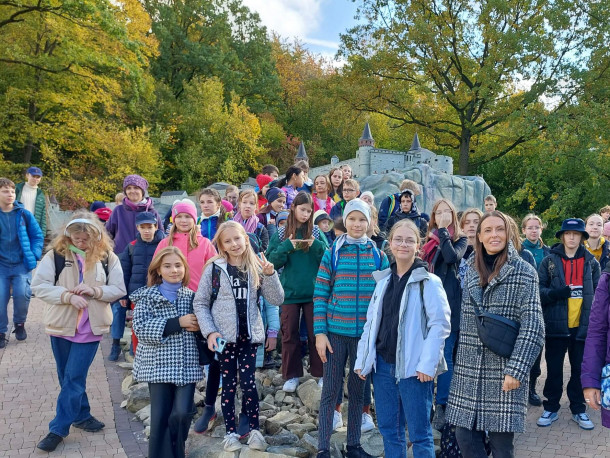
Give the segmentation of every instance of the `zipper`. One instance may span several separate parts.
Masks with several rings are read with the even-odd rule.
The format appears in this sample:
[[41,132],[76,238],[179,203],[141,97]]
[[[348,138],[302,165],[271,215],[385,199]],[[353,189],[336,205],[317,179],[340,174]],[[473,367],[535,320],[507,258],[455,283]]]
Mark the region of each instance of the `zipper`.
[[357,254],[357,266],[356,287],[357,287],[356,294],[356,322],[355,337],[358,337],[359,317],[359,289],[360,267],[360,250],[358,245],[355,245]]

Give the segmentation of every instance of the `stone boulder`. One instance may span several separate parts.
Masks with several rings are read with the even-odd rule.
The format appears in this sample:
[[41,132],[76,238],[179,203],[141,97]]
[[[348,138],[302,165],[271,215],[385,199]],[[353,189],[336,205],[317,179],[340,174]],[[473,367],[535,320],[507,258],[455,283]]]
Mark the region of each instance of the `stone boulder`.
[[299,385],[297,389],[297,393],[304,406],[308,408],[311,411],[317,412],[319,409],[322,389],[318,385],[315,380],[311,379],[304,383]]
[[269,433],[273,435],[279,432],[283,428],[290,424],[299,422],[300,418],[298,414],[287,411],[281,411],[272,417],[267,419],[266,428]]
[[149,390],[148,383],[140,383],[131,387],[128,395],[126,408],[131,412],[135,413],[150,403],[150,395]]

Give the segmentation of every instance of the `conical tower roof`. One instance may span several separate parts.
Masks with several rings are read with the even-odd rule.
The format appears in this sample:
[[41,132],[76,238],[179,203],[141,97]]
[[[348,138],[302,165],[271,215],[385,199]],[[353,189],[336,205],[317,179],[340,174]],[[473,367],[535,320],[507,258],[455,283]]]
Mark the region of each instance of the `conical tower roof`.
[[295,159],[298,160],[303,160],[308,161],[308,157],[306,153],[305,147],[303,142],[300,142],[299,148]]
[[417,150],[421,149],[421,147],[420,142],[418,137],[418,133],[416,132],[411,146],[409,151]]
[[370,128],[368,121],[365,125],[362,136],[360,139],[361,140],[373,140],[373,138],[370,129]]

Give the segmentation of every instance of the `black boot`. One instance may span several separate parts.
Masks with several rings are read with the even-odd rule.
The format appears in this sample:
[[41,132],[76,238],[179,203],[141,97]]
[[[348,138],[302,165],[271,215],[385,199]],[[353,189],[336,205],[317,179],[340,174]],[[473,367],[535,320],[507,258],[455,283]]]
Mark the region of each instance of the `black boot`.
[[348,445],[347,448],[346,458],[373,458],[373,456],[364,451],[360,445],[356,446],[352,446]]
[[536,392],[534,387],[530,386],[529,394],[528,399],[530,405],[535,406],[540,406],[542,405],[542,401],[540,397]]

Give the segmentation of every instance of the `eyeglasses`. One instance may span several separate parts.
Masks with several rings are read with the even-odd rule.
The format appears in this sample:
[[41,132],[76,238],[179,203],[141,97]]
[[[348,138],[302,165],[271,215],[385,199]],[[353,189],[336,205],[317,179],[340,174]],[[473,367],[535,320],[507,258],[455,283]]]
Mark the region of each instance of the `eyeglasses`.
[[392,240],[392,244],[399,246],[403,245],[403,244],[408,247],[411,246],[415,246],[417,243],[417,241],[413,239],[393,238]]
[[343,191],[344,192],[358,192],[354,189],[348,188],[344,188]]

